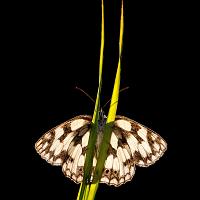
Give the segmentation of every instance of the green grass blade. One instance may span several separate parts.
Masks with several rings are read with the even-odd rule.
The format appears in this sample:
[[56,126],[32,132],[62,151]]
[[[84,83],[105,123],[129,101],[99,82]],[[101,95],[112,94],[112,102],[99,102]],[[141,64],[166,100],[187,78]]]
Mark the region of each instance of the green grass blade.
[[107,151],[109,146],[111,134],[112,132],[112,126],[115,119],[117,108],[119,96],[120,82],[121,61],[121,56],[123,40],[124,23],[123,8],[123,2],[122,0],[121,13],[120,28],[119,47],[119,57],[117,71],[114,85],[113,92],[110,105],[108,116],[103,135],[103,139],[100,148],[99,156],[97,160],[97,163],[94,175],[93,181],[90,187],[90,190],[88,196],[88,200],[93,200],[95,197],[96,191],[97,191],[102,174],[102,169],[103,171],[105,161],[107,157]]
[[84,174],[83,181],[79,189],[79,194],[78,192],[77,200],[84,200],[88,199],[88,197],[90,190],[90,180],[92,167],[93,161],[94,152],[97,135],[98,121],[98,115],[100,108],[100,98],[102,83],[102,78],[103,62],[104,42],[104,7],[103,0],[102,1],[102,14],[101,33],[101,43],[100,52],[99,71],[99,84],[98,89],[93,117],[92,121],[90,137],[89,138],[88,146],[86,154],[86,158],[84,168]]

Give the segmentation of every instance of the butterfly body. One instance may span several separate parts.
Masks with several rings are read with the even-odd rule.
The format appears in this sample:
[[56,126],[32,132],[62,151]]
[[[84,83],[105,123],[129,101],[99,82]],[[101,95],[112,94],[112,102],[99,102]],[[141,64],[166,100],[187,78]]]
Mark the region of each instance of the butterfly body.
[[98,125],[97,129],[97,133],[96,146],[96,152],[95,152],[97,157],[98,157],[101,143],[103,138],[103,133],[107,118],[102,109],[101,109],[99,113]]
[[98,132],[103,132],[104,127],[106,123],[107,118],[106,115],[105,115],[103,110],[101,109],[99,113],[98,126]]
[[[117,115],[114,124],[113,124],[111,137],[106,159],[102,175],[100,182],[110,185],[119,186],[131,180],[135,173],[135,166],[146,167],[154,163],[161,157],[167,148],[167,145],[163,138],[150,129],[133,120],[126,117]],[[86,115],[80,115],[61,124],[47,132],[36,142],[35,146],[36,150],[41,156],[44,159],[49,163],[53,165],[60,165],[64,174],[75,182],[78,183],[82,182],[83,178],[83,169],[85,161],[86,153],[90,132],[92,120],[92,116]],[[102,109],[99,114],[99,117],[97,133],[97,138],[95,146],[95,154],[93,160],[93,167],[92,171],[93,173],[97,162],[99,149],[103,136],[103,130],[107,119]]]

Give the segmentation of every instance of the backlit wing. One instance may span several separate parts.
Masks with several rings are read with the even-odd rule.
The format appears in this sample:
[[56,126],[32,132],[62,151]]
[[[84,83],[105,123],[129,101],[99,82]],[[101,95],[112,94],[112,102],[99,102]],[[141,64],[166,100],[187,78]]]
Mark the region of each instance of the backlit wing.
[[90,131],[90,126],[92,117],[87,115],[80,115],[63,123],[52,129],[46,133],[36,142],[35,147],[36,150],[41,156],[44,159],[49,163],[53,165],[58,165],[56,166],[62,165],[62,170],[65,175],[71,179],[76,182],[81,182],[83,178],[83,168],[85,160],[86,148],[88,143]]
[[116,116],[116,120],[114,124],[115,124],[113,128],[115,134],[119,140],[118,139],[119,146],[125,146],[127,150],[132,157],[133,160],[135,164],[141,167],[147,167],[150,165],[154,164],[163,154],[166,150],[167,148],[167,144],[163,138],[152,130],[137,122],[133,120],[126,117],[120,116]]
[[135,165],[142,167],[147,167],[151,165],[157,161],[163,154],[167,148],[167,144],[162,137],[150,129],[135,121],[126,117],[120,116],[116,116],[111,137],[107,160],[105,161],[105,165],[104,170],[102,176],[101,182],[105,183],[109,185],[119,186],[123,184],[132,179],[135,173]]
[[[108,155],[105,164],[100,182],[110,185],[119,186],[131,180],[135,173],[135,165],[146,167],[154,163],[161,157],[167,148],[167,143],[157,133],[133,120],[122,116],[116,116],[116,118],[113,127],[109,148],[107,153]],[[87,115],[80,115],[57,126],[46,133],[41,137],[35,145],[36,150],[41,156],[44,159],[49,163],[53,165],[62,165],[62,170],[64,174],[75,182],[78,183],[82,182],[83,178],[83,169],[85,161],[87,147],[90,133],[90,129],[92,117]],[[93,174],[97,161],[97,148],[95,145],[95,154],[93,160],[93,167],[92,172]]]

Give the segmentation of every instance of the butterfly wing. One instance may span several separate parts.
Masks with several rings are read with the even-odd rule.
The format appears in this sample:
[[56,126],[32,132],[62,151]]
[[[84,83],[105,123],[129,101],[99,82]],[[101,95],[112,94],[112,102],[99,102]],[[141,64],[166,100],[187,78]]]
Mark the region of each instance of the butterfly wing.
[[111,135],[110,145],[108,151],[108,156],[105,162],[105,165],[103,170],[102,177],[100,181],[101,183],[105,183],[109,185],[112,185],[117,187],[131,180],[135,173],[135,163],[130,159],[132,158],[130,153],[126,149],[126,144],[123,145],[119,144],[117,135],[113,131]]
[[110,144],[108,151],[108,156],[105,162],[105,166],[102,175],[101,182],[110,185],[119,186],[123,184],[132,179],[135,173],[135,165],[142,167],[147,167],[151,165],[161,157],[167,148],[167,144],[162,137],[150,129],[135,121],[126,117],[121,116],[117,115],[113,127],[113,131],[111,135]]
[[[107,157],[100,182],[110,185],[119,186],[131,180],[135,173],[135,165],[146,167],[152,164],[161,157],[167,148],[166,142],[157,133],[133,120],[122,116],[116,116],[116,119],[114,123]],[[92,117],[85,115],[80,115],[57,126],[46,133],[39,139],[35,146],[36,149],[43,159],[53,165],[62,165],[62,170],[64,174],[75,182],[78,183],[82,182],[83,178],[83,170],[90,131],[90,128]],[[92,172],[93,174],[97,159],[96,157],[97,153],[97,149],[95,149],[95,154],[93,160],[93,167]]]
[[167,148],[167,144],[163,138],[152,130],[137,122],[133,120],[126,117],[121,116],[117,116],[113,128],[115,133],[119,139],[119,141],[118,141],[122,147],[125,145],[127,150],[132,158],[132,161],[137,165],[143,167],[148,167],[148,166],[153,164],[163,155]]
[[53,165],[62,165],[62,170],[65,175],[71,179],[76,182],[81,182],[83,177],[83,165],[84,167],[86,148],[88,143],[90,131],[90,126],[92,117],[87,115],[80,115],[61,124],[52,129],[46,133],[36,142],[35,147],[36,150],[41,156],[44,159],[49,163]]

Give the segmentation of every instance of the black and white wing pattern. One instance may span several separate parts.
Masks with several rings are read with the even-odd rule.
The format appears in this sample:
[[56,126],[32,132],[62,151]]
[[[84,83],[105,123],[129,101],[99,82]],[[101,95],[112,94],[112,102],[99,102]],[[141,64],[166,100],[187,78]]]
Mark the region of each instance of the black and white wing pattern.
[[90,128],[92,117],[87,115],[80,115],[65,122],[52,129],[46,133],[36,142],[35,147],[36,150],[41,156],[44,159],[49,163],[53,165],[62,166],[62,170],[65,176],[66,176],[73,180],[74,182],[79,183],[83,180],[83,168],[85,160],[86,152],[86,148],[89,140]]
[[[135,165],[146,167],[152,164],[162,156],[167,147],[166,143],[158,134],[146,127],[128,118],[121,116],[116,116],[111,137],[109,148],[107,154],[108,154],[100,182],[110,185],[119,186],[131,180],[135,173]],[[57,126],[46,133],[36,142],[35,146],[36,150],[41,156],[44,159],[49,163],[53,165],[60,165],[64,174],[75,182],[78,183],[82,182],[83,178],[83,170],[90,131],[92,117],[87,115],[80,115]],[[97,161],[98,147],[96,143],[96,149],[93,161],[93,168],[92,172],[93,174]]]
[[155,163],[163,154],[167,148],[167,143],[156,133],[150,129],[133,120],[123,116],[118,115],[115,120],[111,137],[110,143],[110,147],[108,150],[108,156],[105,162],[105,168],[103,172],[101,181],[110,185],[119,186],[123,184],[132,179],[135,173],[135,165],[142,167],[147,167]]

